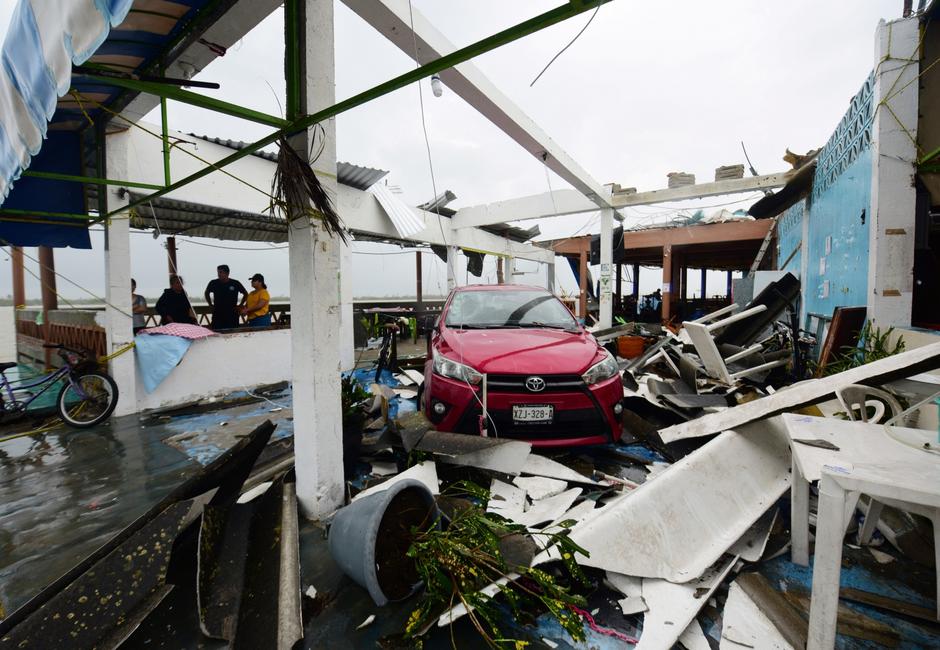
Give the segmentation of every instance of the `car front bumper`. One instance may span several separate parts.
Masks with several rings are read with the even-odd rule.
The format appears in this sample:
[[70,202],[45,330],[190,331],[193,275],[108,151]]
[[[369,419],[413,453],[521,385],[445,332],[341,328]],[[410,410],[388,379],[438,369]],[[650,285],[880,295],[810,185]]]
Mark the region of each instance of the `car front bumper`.
[[[621,434],[621,420],[614,408],[622,402],[623,391],[619,375],[589,387],[577,376],[566,376],[564,381],[550,382],[546,392],[532,393],[520,387],[528,375],[510,376],[503,375],[489,384],[487,392],[488,436],[524,440],[536,447],[562,447],[608,443],[619,439]],[[435,374],[430,379],[425,401],[426,414],[438,430],[479,435],[482,406],[482,386],[472,387],[465,383]],[[526,423],[513,421],[513,405],[552,405],[554,412],[553,422],[549,423]],[[444,414],[435,413],[435,404],[443,404]]]

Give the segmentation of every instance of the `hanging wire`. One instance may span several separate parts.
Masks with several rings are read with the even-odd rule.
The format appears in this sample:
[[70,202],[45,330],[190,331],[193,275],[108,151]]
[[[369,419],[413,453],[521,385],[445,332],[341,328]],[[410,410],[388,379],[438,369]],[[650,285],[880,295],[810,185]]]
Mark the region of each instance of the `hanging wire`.
[[603,0],[599,0],[597,6],[587,22],[571,41],[551,59],[537,76],[533,80],[530,84],[531,88],[548,69],[567,49],[571,47],[585,31],[594,19],[598,13]]
[[[420,81],[418,83],[420,114],[427,154],[432,186],[433,198],[436,202],[438,196],[430,144],[426,122],[422,85]],[[494,437],[499,437],[496,425],[485,406],[478,396],[473,386],[466,379],[464,380],[488,421],[492,424]],[[412,37],[416,68],[420,66],[416,35],[414,25],[412,0],[409,0],[409,18]],[[439,207],[435,206],[435,210],[444,246],[448,247],[447,239],[443,227]],[[461,363],[464,361],[461,342],[457,347]],[[450,273],[451,267],[448,263],[446,273]]]
[[[47,269],[53,271],[54,274],[104,304],[114,309],[125,316],[131,317],[132,316],[106,299],[97,295],[93,292],[85,287],[75,282],[68,277],[52,269]],[[57,297],[74,309],[80,309],[57,291],[56,289],[43,282],[41,278],[25,265],[22,267],[35,278],[40,281],[41,286],[54,292]],[[43,267],[41,262],[27,253],[23,250],[23,256]],[[1,241],[0,246],[8,246],[13,247],[7,241]]]

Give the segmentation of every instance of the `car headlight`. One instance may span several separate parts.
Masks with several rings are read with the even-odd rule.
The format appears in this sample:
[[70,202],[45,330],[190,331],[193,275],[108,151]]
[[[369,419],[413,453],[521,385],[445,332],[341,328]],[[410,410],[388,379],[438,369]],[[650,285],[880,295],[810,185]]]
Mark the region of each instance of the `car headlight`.
[[434,372],[442,376],[466,382],[472,385],[478,385],[482,380],[482,375],[471,367],[452,360],[440,354],[435,354],[433,358],[433,368]]
[[613,355],[608,352],[606,358],[589,368],[581,377],[586,384],[591,385],[609,379],[619,373],[619,367]]

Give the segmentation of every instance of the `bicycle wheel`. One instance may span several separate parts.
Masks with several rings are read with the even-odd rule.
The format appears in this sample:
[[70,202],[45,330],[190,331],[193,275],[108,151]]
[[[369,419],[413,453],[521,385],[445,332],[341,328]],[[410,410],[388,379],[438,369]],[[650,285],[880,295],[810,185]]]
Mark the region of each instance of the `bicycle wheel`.
[[60,417],[70,426],[84,428],[95,426],[108,418],[116,407],[118,396],[118,387],[109,375],[97,371],[72,378],[62,387],[57,400],[57,404]]

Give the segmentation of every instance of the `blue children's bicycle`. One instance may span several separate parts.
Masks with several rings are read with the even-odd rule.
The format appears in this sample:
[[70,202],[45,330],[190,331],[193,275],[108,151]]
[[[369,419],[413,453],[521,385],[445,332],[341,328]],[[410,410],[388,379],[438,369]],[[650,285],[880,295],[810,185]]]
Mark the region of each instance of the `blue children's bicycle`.
[[73,427],[84,428],[92,427],[107,419],[116,407],[118,396],[118,387],[110,376],[99,369],[95,360],[88,357],[86,353],[58,344],[45,344],[44,348],[56,349],[64,365],[52,373],[38,378],[9,381],[4,374],[6,370],[16,366],[16,362],[0,363],[0,418],[24,414],[29,405],[59,381],[65,380],[56,400],[57,409],[62,420]]

